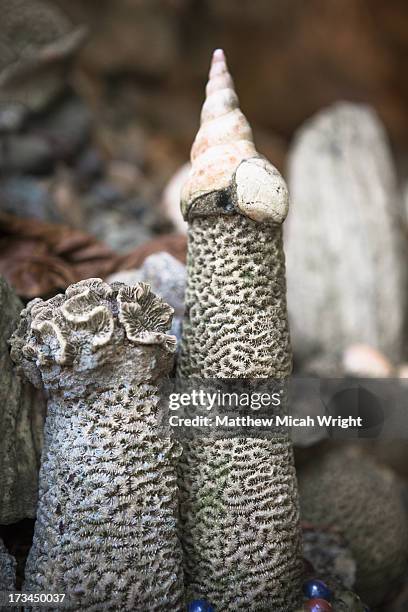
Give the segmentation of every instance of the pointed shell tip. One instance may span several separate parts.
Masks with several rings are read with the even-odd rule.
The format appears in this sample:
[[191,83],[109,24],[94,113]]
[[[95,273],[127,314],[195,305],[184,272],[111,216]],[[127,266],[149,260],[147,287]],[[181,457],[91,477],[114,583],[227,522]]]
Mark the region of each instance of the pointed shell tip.
[[210,67],[209,76],[209,80],[213,79],[213,78],[223,74],[229,74],[229,73],[224,52],[222,49],[216,49],[213,54]]
[[219,48],[218,48],[214,50],[213,55],[213,61],[225,61],[226,59],[223,49]]

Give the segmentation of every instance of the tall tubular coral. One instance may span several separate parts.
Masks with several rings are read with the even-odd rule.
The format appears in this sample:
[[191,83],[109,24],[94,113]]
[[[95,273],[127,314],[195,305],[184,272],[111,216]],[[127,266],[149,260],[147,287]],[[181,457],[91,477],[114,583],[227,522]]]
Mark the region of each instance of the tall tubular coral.
[[172,366],[175,338],[164,333],[171,321],[172,309],[153,294],[145,283],[131,287],[118,283],[109,285],[98,279],[89,279],[70,286],[65,293],[45,302],[40,299],[33,300],[22,314],[21,322],[12,340],[12,356],[33,383],[45,386],[49,397],[40,480],[39,505],[33,545],[28,558],[24,590],[32,592],[66,593],[68,610],[86,610],[179,611],[183,605],[182,557],[177,532],[177,491],[176,464],[180,449],[167,433],[158,429],[162,418],[158,387],[161,377],[167,374]]
[[[192,148],[192,170],[182,192],[182,211],[188,223],[188,275],[182,345],[178,369],[178,377],[227,378],[285,378],[291,373],[291,355],[286,308],[285,270],[281,226],[288,209],[288,193],[282,177],[270,163],[256,152],[250,126],[238,106],[238,101],[222,50],[214,52],[201,119],[201,126]],[[182,538],[185,557],[186,580],[190,596],[205,596],[220,611],[257,610],[290,611],[300,603],[300,542],[296,477],[290,440],[283,434],[273,439],[200,437],[186,442],[180,467]]]

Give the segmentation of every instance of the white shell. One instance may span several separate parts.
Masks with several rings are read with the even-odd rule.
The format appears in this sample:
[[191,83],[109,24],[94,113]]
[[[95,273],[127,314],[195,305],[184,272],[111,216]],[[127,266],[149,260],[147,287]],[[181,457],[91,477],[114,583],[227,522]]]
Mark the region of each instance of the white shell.
[[285,181],[277,170],[266,160],[262,158],[252,158],[241,163],[236,172],[235,176],[237,199],[237,205],[240,211],[246,216],[258,222],[269,221],[276,223],[282,223],[286,217],[288,212],[289,200],[288,192]]
[[219,49],[214,52],[206,92],[206,96],[201,115],[201,125],[191,149],[191,170],[182,190],[181,197],[181,206],[184,217],[188,217],[188,212],[192,202],[202,195],[229,188],[236,174],[239,212],[257,221],[265,221],[282,222],[287,213],[288,201],[286,186],[283,179],[274,166],[259,156],[254,143],[251,127],[239,107],[239,103],[232,79],[228,69],[223,51]]

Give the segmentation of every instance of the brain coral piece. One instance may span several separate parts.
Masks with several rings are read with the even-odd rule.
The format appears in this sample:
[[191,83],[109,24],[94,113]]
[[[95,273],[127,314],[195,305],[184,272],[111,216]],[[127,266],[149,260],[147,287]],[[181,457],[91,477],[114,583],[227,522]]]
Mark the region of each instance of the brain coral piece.
[[183,592],[181,554],[176,525],[177,501],[176,463],[180,448],[160,427],[162,416],[158,386],[171,367],[175,348],[174,339],[165,333],[166,326],[170,324],[172,309],[153,294],[145,283],[130,287],[117,283],[109,285],[98,279],[90,279],[70,286],[65,293],[47,301],[33,300],[23,313],[20,325],[13,338],[13,357],[32,380],[45,386],[49,396],[40,481],[39,503],[33,545],[28,558],[24,590],[32,592],[66,592],[68,610],[150,610],[174,612],[183,609]]
[[121,271],[113,274],[108,277],[109,282],[117,281],[131,284],[142,281],[151,285],[152,290],[160,295],[169,304],[174,308],[174,315],[170,332],[179,338],[181,334],[182,317],[184,312],[184,299],[186,279],[186,266],[179,261],[169,253],[164,251],[160,251],[147,257],[139,269],[127,270]]
[[301,568],[298,561],[300,550],[296,480],[291,447],[286,438],[274,441],[248,438],[217,439],[201,438],[186,444],[180,466],[180,509],[185,560],[185,573],[190,598],[203,596],[221,610],[269,610],[290,612],[299,604]]
[[183,324],[183,342],[178,366],[180,375],[234,378],[284,377],[290,374],[292,365],[288,324],[286,315],[285,272],[281,228],[257,223],[240,215],[196,218],[189,223],[188,280],[186,291],[186,314]]
[[0,276],[0,310],[2,314],[0,322],[0,430],[1,434],[0,453],[0,524],[9,524],[25,518],[34,518],[36,513],[38,480],[45,413],[45,401],[41,393],[19,377],[14,369],[9,353],[8,339],[17,325],[19,314],[22,309],[22,304],[10,286]]
[[317,460],[309,464],[299,472],[299,487],[302,519],[317,525],[334,527],[342,534],[348,544],[357,564],[356,589],[361,598],[371,605],[379,604],[395,582],[401,577],[406,569],[408,544],[407,514],[404,507],[400,485],[395,477],[387,468],[381,467],[371,459],[350,450],[333,449]]
[[[256,153],[249,125],[242,114],[222,52],[215,51],[200,126],[192,151],[192,169],[182,194],[182,210],[189,223],[188,242],[186,305],[181,352],[178,367],[178,377],[227,378],[285,378],[290,374],[292,365],[285,297],[285,272],[281,226],[287,210],[287,191],[282,178],[273,166]],[[298,525],[297,487],[290,440],[283,435],[275,439],[245,438],[199,438],[185,442],[179,469],[180,481],[182,536],[185,558],[186,581],[190,598],[204,597],[220,610],[269,610],[289,612],[301,602],[300,535]]]

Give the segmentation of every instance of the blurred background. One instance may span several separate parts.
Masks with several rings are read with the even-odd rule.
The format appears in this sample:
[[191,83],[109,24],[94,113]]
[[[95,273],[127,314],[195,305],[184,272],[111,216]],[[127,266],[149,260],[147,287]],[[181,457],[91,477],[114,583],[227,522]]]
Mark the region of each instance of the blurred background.
[[212,50],[218,46],[225,49],[243,109],[252,123],[262,145],[266,151],[276,146],[276,161],[281,167],[288,142],[296,129],[305,119],[324,106],[341,99],[369,102],[376,109],[387,128],[395,146],[404,150],[408,135],[408,85],[403,74],[408,52],[408,7],[403,0],[384,2],[377,0],[311,0],[307,3],[300,0],[171,0],[65,1],[58,2],[75,23],[89,26],[90,38],[80,54],[78,71],[87,76],[93,86],[94,102],[98,102],[108,125],[116,118],[118,126],[148,124],[154,132],[166,135],[180,160],[186,157],[195,132]]
[[[378,113],[389,135],[400,175],[404,178],[408,145],[408,84],[404,74],[408,50],[408,8],[405,1],[329,0],[239,0],[63,0],[44,2],[37,0],[0,0],[2,9],[0,101],[19,101],[28,111],[24,119],[3,112],[0,127],[2,138],[1,168],[3,176],[30,175],[31,189],[27,180],[3,185],[1,209],[85,229],[118,251],[127,252],[155,234],[170,230],[171,214],[161,213],[160,204],[166,183],[186,160],[198,125],[211,53],[215,47],[224,47],[243,110],[251,122],[259,149],[285,173],[287,149],[297,128],[315,112],[337,100],[368,102]],[[100,214],[97,219],[93,213],[96,206]]]
[[[118,252],[125,253],[157,234],[171,230],[177,222],[174,190],[163,195],[167,183],[188,158],[191,144],[197,129],[211,54],[215,47],[224,47],[243,109],[252,124],[258,148],[285,173],[288,148],[296,129],[314,113],[339,99],[369,103],[378,113],[388,132],[399,175],[405,180],[408,145],[408,87],[404,68],[408,53],[408,7],[403,0],[384,2],[377,0],[272,0],[86,0],[0,0],[2,19],[0,31],[0,168],[3,178],[13,176],[1,189],[1,210],[22,216],[67,224],[90,232]],[[10,115],[9,102],[18,107]]]

